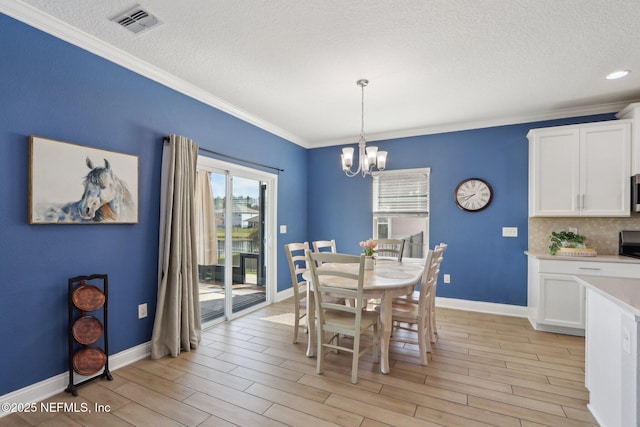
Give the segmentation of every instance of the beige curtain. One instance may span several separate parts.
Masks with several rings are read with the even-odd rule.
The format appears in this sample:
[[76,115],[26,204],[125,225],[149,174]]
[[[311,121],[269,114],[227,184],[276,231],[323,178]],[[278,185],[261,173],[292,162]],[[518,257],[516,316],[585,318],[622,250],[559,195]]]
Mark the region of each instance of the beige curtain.
[[199,169],[197,172],[195,205],[196,211],[196,216],[195,220],[196,224],[197,264],[205,266],[217,265],[217,241],[215,215],[214,197],[211,190],[210,173]]
[[159,238],[159,269],[157,307],[152,336],[151,357],[155,359],[168,355],[176,358],[181,351],[189,351],[198,347],[201,337],[196,247],[195,210],[195,186],[198,144],[184,137],[171,135],[163,149],[161,187],[161,210]]

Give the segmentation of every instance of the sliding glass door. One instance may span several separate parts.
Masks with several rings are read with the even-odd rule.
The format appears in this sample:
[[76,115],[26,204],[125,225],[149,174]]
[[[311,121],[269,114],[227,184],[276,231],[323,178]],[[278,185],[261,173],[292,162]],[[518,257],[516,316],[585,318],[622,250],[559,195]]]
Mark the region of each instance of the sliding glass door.
[[276,176],[207,158],[200,157],[198,169],[198,194],[202,193],[206,204],[213,208],[200,210],[196,222],[199,231],[197,240],[201,319],[203,324],[229,319],[247,309],[261,305],[269,300],[269,264],[272,232],[275,221],[271,213],[274,203],[270,198],[276,184]]

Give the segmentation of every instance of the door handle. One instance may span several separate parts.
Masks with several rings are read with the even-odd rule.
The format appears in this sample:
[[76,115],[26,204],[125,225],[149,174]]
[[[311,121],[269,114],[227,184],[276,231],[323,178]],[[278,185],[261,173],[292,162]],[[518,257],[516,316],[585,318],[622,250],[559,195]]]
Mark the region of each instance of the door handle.
[[587,270],[598,271],[602,270],[600,268],[588,267],[579,267],[580,270]]

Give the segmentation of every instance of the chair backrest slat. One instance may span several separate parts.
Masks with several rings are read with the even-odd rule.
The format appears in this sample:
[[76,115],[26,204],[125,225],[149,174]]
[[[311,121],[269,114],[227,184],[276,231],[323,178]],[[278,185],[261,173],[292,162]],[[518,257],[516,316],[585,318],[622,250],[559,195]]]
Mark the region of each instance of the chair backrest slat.
[[429,303],[427,296],[436,296],[431,294],[436,291],[435,290],[440,269],[441,262],[443,261],[443,254],[447,246],[442,244],[436,246],[433,250],[429,250],[425,262],[425,266],[421,281],[420,295],[419,298],[420,310],[429,308],[425,305]]
[[294,290],[294,296],[297,300],[301,298],[299,291],[302,286],[306,286],[306,280],[302,279],[302,274],[308,270],[308,265],[306,253],[309,249],[308,241],[303,243],[290,243],[285,245],[285,250],[289,265],[293,290]]
[[337,253],[337,249],[335,240],[321,240],[319,241],[314,241],[312,244],[314,253],[315,252],[328,252]]
[[[352,313],[359,317],[362,311],[364,268],[364,256],[359,256],[326,252],[308,252],[309,261],[317,307],[322,310],[327,309],[337,310]],[[338,296],[356,301],[355,307],[323,301],[323,295],[327,295]],[[338,272],[335,264],[347,264]],[[347,287],[343,286],[349,281],[353,282]],[[324,265],[326,263],[335,265]],[[318,315],[322,315],[321,311]]]
[[378,255],[391,257],[395,257],[398,261],[402,261],[405,243],[406,241],[403,239],[378,239],[377,244],[376,251]]

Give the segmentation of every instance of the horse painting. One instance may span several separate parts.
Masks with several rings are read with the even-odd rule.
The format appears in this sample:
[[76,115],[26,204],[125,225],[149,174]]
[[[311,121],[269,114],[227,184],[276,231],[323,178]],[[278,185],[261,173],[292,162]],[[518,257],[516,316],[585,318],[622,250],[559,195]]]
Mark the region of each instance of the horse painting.
[[49,205],[41,213],[41,217],[48,222],[82,222],[86,223],[95,222],[136,222],[136,209],[134,200],[125,182],[114,173],[108,160],[104,159],[104,167],[96,167],[88,156],[85,164],[91,169],[84,179],[84,190],[80,200],[65,204]]
[[82,197],[78,203],[78,212],[81,217],[86,220],[105,221],[112,221],[116,220],[121,222],[125,221],[132,216],[134,207],[131,195],[125,183],[114,174],[108,161],[104,159],[105,167],[94,167],[92,162],[88,156],[86,162],[87,166],[91,169],[85,178],[84,183],[85,189]]

